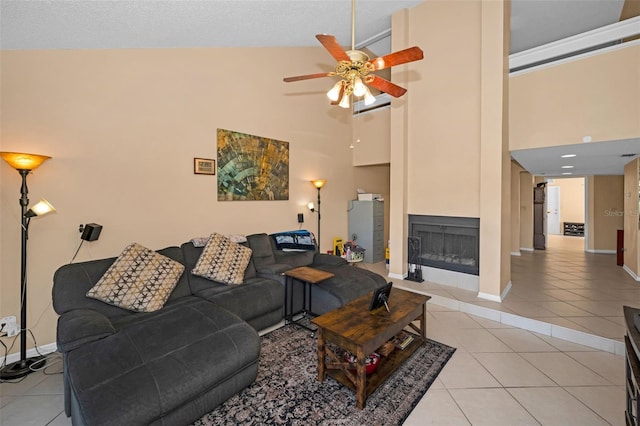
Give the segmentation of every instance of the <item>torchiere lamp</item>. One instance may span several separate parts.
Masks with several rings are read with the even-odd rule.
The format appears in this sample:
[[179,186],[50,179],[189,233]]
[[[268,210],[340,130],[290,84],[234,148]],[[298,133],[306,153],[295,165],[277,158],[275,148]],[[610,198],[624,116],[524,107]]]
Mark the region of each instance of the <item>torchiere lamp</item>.
[[318,179],[316,180],[312,180],[311,182],[317,190],[317,208],[314,208],[313,203],[309,203],[308,206],[311,212],[317,212],[318,216],[317,223],[318,221],[317,227],[317,231],[318,251],[321,252],[320,247],[320,224],[321,220],[320,209],[321,200],[320,193],[321,188],[326,184],[326,180],[322,179]]
[[23,153],[7,152],[0,152],[0,157],[12,167],[18,171],[22,178],[20,203],[21,209],[21,283],[20,295],[21,299],[20,332],[20,360],[7,365],[0,370],[0,378],[5,380],[21,378],[32,372],[31,366],[36,363],[44,365],[45,361],[44,357],[40,356],[27,359],[26,354],[27,308],[27,279],[26,275],[27,259],[27,244],[29,223],[32,217],[44,215],[55,210],[44,198],[30,209],[28,209],[29,200],[26,179],[29,173],[51,157],[47,156]]

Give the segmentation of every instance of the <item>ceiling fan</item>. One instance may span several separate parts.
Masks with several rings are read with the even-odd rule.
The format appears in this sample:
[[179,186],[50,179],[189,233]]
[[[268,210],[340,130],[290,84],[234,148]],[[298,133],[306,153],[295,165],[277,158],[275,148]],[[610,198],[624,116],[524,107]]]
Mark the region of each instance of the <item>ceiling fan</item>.
[[423,59],[423,51],[417,46],[412,47],[373,59],[363,52],[355,49],[355,0],[352,0],[352,31],[351,50],[345,51],[334,36],[325,34],[319,34],[315,36],[327,50],[338,62],[334,72],[311,74],[284,78],[283,82],[292,82],[311,79],[337,76],[341,78],[327,93],[332,105],[338,105],[344,108],[349,108],[351,95],[364,98],[365,105],[369,105],[375,102],[375,98],[371,93],[367,85],[371,86],[394,97],[401,97],[407,90],[375,74],[376,71]]

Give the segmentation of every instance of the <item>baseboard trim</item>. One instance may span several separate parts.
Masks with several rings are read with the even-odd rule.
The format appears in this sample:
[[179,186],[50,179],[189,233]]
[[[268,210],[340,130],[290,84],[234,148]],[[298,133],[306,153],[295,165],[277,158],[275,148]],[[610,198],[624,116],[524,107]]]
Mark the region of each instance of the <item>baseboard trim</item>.
[[640,281],[640,277],[633,272],[627,265],[623,265],[623,269],[636,281]]
[[512,283],[510,280],[507,285],[503,291],[500,296],[501,300],[501,302],[504,300],[511,289],[512,287]]
[[[26,353],[27,358],[35,357],[39,355],[46,355],[53,352],[57,351],[57,344],[55,343],[51,343],[39,346],[37,348],[28,349]],[[12,363],[20,360],[20,353],[18,352],[7,355],[7,365]]]
[[506,296],[511,289],[512,285],[511,281],[509,281],[505,288],[499,296],[498,296],[491,294],[480,292],[479,291],[477,297],[487,300],[488,300],[500,303],[504,300]]
[[480,292],[478,292],[477,297],[480,298],[496,302],[501,303],[501,297],[499,296],[494,295],[486,293]]
[[615,254],[617,253],[616,250],[608,250],[590,249],[585,249],[586,252],[597,254]]
[[535,249],[533,248],[525,247],[521,247],[520,250],[521,251],[534,252]]
[[388,277],[403,280],[407,278],[408,274],[402,274],[388,273]]
[[514,256],[521,256],[521,255],[520,251],[516,252],[511,252],[511,255]]

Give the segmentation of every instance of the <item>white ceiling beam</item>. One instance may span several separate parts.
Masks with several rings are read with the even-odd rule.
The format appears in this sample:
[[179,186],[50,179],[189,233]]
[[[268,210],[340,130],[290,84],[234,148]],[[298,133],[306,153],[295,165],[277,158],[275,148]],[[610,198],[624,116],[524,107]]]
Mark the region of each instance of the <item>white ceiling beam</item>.
[[525,67],[529,65],[540,63],[556,58],[565,56],[575,52],[584,51],[594,47],[603,45],[625,39],[640,34],[640,17],[636,17],[573,36],[524,51],[509,55],[509,69],[515,69]]

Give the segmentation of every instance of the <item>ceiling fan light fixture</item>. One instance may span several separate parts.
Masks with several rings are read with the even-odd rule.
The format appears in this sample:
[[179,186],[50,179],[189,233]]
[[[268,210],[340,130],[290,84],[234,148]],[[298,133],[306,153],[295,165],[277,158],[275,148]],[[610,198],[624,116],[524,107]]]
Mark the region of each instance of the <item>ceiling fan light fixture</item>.
[[369,91],[369,86],[397,98],[405,94],[407,90],[373,73],[374,72],[415,61],[422,60],[424,56],[423,52],[419,47],[415,46],[372,59],[365,52],[355,49],[355,0],[351,0],[352,5],[351,18],[351,50],[345,50],[333,35],[325,34],[316,34],[316,38],[336,61],[335,71],[318,73],[284,78],[284,82],[294,82],[304,80],[328,77],[339,77],[343,79],[336,84],[326,93],[332,105],[338,105],[343,108],[349,108],[351,103],[349,98],[352,94],[359,98],[364,97],[365,105],[371,105],[376,101]]
[[365,86],[364,100],[364,104],[367,106],[368,106],[376,102],[376,98],[373,96],[368,87]]
[[345,94],[342,98],[339,104],[340,107],[345,108],[345,109],[350,107],[350,99],[349,101],[350,96]]
[[343,84],[343,80],[339,80],[327,93],[327,96],[330,100],[334,102],[338,101],[341,89]]
[[365,95],[367,88],[362,81],[363,80],[359,77],[355,77],[354,81],[353,90],[353,94],[358,97]]

